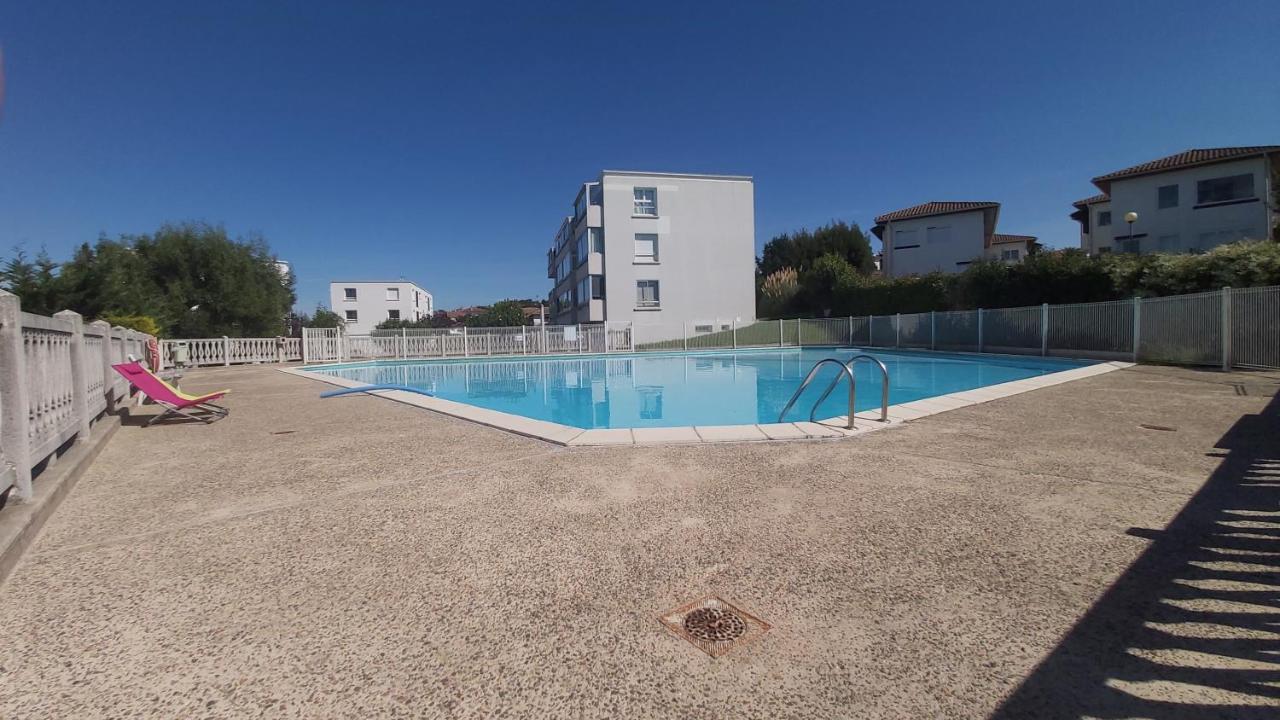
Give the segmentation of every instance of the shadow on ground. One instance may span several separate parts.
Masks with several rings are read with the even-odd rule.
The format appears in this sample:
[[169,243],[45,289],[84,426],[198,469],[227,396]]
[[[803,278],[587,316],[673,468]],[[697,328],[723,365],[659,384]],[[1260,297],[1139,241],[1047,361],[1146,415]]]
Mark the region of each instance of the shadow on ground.
[[991,718],[1113,718],[1275,720],[1280,714],[1280,394],[1260,414],[1243,416],[1216,444],[1225,460],[1164,531],[1132,528],[1130,534],[1153,539],[1152,544],[1108,590]]

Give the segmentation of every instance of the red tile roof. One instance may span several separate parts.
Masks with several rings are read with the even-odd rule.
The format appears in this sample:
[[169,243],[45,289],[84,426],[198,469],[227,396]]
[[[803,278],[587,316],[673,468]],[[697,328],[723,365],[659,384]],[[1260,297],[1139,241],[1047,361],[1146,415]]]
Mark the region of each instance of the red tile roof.
[[1024,235],[1002,234],[992,234],[991,244],[1022,243],[1031,243],[1037,240],[1037,236]]
[[998,208],[1000,204],[993,202],[970,201],[956,202],[944,202],[933,201],[884,214],[875,218],[877,224],[892,221],[969,211],[990,208]]
[[1186,151],[1093,178],[1092,182],[1101,189],[1106,190],[1104,185],[1113,180],[1149,174],[1198,165],[1208,164],[1275,152],[1280,152],[1280,146],[1254,146],[1190,149]]
[[1097,203],[1109,201],[1110,199],[1109,195],[1105,193],[1101,193],[1090,197],[1075,201],[1072,206],[1081,207]]

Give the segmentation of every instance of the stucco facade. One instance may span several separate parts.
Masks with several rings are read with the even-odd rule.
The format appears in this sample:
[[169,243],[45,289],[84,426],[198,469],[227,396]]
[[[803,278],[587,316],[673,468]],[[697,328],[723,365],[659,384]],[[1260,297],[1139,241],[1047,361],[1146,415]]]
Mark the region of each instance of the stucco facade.
[[347,321],[346,330],[352,334],[368,334],[378,324],[390,319],[415,320],[430,316],[434,310],[433,295],[415,283],[402,280],[381,282],[373,281],[334,281],[330,283],[330,308]]
[[575,201],[573,215],[564,219],[548,256],[548,276],[552,281],[550,322],[561,324],[625,320],[644,325],[677,325],[685,322],[751,322],[755,316],[754,275],[754,195],[751,177],[605,171],[598,180],[584,184]]
[[[1276,221],[1276,212],[1268,201],[1275,193],[1275,153],[1263,151],[1248,157],[1208,162],[1108,179],[1104,176],[1093,180],[1103,194],[1077,202],[1072,217],[1080,223],[1080,247],[1091,254],[1114,252],[1197,252],[1242,239],[1268,239]],[[1131,211],[1138,216],[1130,228],[1124,217]]]

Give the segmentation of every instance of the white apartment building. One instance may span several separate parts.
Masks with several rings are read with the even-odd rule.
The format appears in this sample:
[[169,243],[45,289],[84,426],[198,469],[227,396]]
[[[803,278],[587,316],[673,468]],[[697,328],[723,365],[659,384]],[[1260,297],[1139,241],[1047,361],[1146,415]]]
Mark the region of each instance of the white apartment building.
[[[1091,255],[1115,252],[1198,252],[1241,239],[1268,239],[1280,218],[1274,201],[1280,170],[1280,146],[1261,146],[1194,149],[1093,178],[1099,194],[1075,202],[1071,217],[1080,223],[1080,247]],[[1125,221],[1130,212],[1137,214],[1132,225]]]
[[977,201],[932,201],[877,216],[872,232],[883,242],[880,269],[885,276],[893,278],[937,272],[960,272],[977,259],[999,260],[1010,264],[1020,262],[1031,252],[1037,241],[1035,236],[1000,234],[995,232],[1000,210],[1000,203]]
[[752,177],[606,170],[595,180],[583,184],[574,203],[573,215],[564,218],[547,255],[548,277],[553,280],[548,323],[565,324],[628,320],[639,325],[671,325],[684,322],[752,322],[755,317],[754,195]]
[[390,281],[334,281],[330,283],[330,308],[345,320],[348,334],[367,334],[379,324],[387,320],[417,320],[431,315],[434,310],[433,295],[417,284],[403,280]]

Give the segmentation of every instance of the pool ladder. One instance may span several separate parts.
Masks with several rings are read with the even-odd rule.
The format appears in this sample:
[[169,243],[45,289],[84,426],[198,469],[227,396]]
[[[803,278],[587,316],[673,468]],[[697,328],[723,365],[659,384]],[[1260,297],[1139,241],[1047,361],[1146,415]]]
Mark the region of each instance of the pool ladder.
[[880,421],[888,422],[889,373],[883,362],[871,355],[860,354],[854,356],[846,363],[834,358],[825,358],[815,363],[799,387],[788,402],[778,417],[778,423],[784,422],[785,415],[792,407],[823,365],[830,363],[836,364],[841,370],[829,385],[818,400],[812,406],[809,418],[811,422],[816,422],[815,417],[818,408],[830,395],[844,376],[849,379],[847,429],[854,429],[856,398],[856,381],[853,366],[861,359],[875,364],[880,368],[883,380]]

